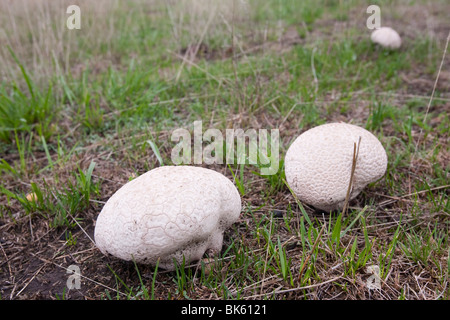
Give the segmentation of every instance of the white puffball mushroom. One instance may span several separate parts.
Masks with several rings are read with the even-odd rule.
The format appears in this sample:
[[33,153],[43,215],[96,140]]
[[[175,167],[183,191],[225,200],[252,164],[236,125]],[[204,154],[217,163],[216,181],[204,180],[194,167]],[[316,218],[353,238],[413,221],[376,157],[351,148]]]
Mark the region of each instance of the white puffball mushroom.
[[239,217],[241,209],[241,198],[234,184],[226,177],[220,173],[209,169],[191,166],[163,166],[149,171],[122,186],[105,204],[96,221],[94,238],[97,246],[103,254],[109,254],[124,260],[154,265],[159,261],[159,267],[169,270],[175,270],[174,259],[180,265],[184,258],[186,264],[201,259],[207,249],[216,252],[221,251],[224,230],[230,227]]
[[298,198],[302,201],[317,208],[328,212],[334,210],[340,209],[344,206],[351,175],[354,152],[354,145],[358,143],[360,136],[359,148],[349,201],[354,199],[366,185],[379,179],[384,175],[387,167],[387,156],[384,148],[378,139],[370,132],[365,129],[355,125],[340,122],[324,124],[308,130],[298,136],[288,149],[285,159],[285,172],[287,183]]
[[382,27],[373,31],[371,35],[371,41],[374,43],[378,44],[383,47],[389,49],[396,49],[400,48],[402,42],[400,37],[398,33],[393,29],[389,27]]

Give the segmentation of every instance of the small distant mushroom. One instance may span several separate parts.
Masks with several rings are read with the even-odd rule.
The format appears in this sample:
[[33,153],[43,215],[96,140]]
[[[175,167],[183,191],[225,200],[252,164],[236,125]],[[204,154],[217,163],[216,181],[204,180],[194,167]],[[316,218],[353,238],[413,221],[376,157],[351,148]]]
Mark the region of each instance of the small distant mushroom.
[[379,179],[384,175],[387,167],[387,155],[380,141],[371,133],[365,129],[358,126],[342,123],[329,123],[312,128],[299,135],[289,148],[285,158],[285,172],[287,183],[298,198],[302,201],[317,208],[328,212],[334,210],[342,209],[346,200],[352,169],[355,143],[359,145],[358,153],[349,200],[354,199],[366,185]]
[[36,202],[38,199],[36,193],[32,192],[30,194],[29,192],[26,196],[26,199],[30,202]]
[[383,47],[391,50],[400,48],[402,42],[400,37],[398,33],[393,29],[389,27],[381,27],[372,32],[371,37],[371,41],[374,43],[378,44]]
[[174,270],[175,266],[174,261],[180,265],[184,258],[186,264],[201,259],[205,252],[216,253],[221,250],[224,230],[228,228],[238,219],[241,209],[241,199],[236,187],[228,178],[218,172],[204,168],[189,166],[163,166],[149,171],[122,186],[107,202],[97,218],[94,235],[96,244],[102,253],[109,254],[124,260],[154,265],[159,261],[159,267],[168,270]]

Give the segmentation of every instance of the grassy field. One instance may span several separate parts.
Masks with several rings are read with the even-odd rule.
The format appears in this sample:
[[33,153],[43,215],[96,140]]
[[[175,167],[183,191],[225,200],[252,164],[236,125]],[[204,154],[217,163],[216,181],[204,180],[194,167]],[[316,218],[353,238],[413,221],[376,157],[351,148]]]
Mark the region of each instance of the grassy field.
[[[388,51],[371,44],[366,1],[311,0],[147,1],[140,0],[118,1],[12,1],[0,0],[0,299],[436,299],[450,299],[450,192],[450,58],[447,49],[450,27],[448,23],[450,4],[446,1],[374,1],[381,9],[381,24],[395,28],[404,40],[399,51]],[[179,127],[191,130],[194,121],[203,120],[203,128],[280,129],[280,169],[276,175],[262,177],[255,165],[207,165],[235,181],[243,200],[240,220],[227,230],[221,254],[171,272],[103,256],[92,241],[96,218],[108,198],[128,180],[163,164],[171,164],[171,132]],[[288,147],[299,134],[316,125],[340,120],[362,126],[377,135],[387,152],[389,164],[384,178],[369,185],[351,204],[347,214],[320,212],[297,202],[286,186],[282,160]],[[68,30],[66,7],[76,3],[81,9],[81,30]],[[82,278],[80,289],[67,290],[68,267],[79,266]],[[379,272],[380,287],[368,287],[376,268]]]

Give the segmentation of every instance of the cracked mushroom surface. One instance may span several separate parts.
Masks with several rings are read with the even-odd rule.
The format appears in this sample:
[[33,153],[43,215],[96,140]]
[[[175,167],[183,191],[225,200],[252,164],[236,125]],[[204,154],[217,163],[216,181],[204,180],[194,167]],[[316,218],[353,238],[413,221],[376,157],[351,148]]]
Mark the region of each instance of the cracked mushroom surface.
[[224,230],[231,226],[239,217],[241,209],[241,198],[234,184],[226,177],[220,173],[206,168],[187,166],[163,166],[149,171],[124,185],[107,201],[97,219],[94,234],[96,244],[102,253],[109,254],[124,260],[133,260],[137,262],[154,265],[160,258],[159,267],[169,270],[175,270],[174,259],[181,265],[184,256],[185,264],[201,259],[207,249],[216,252],[221,250]]
[[354,199],[366,185],[379,179],[385,174],[387,166],[387,156],[384,148],[379,140],[370,132],[365,129],[355,125],[343,123],[328,123],[308,130],[298,136],[288,149],[285,159],[285,173],[287,182],[292,190],[301,201],[327,212],[340,209],[344,206],[351,175],[354,151],[354,143],[358,144],[359,137],[361,137],[349,201]]

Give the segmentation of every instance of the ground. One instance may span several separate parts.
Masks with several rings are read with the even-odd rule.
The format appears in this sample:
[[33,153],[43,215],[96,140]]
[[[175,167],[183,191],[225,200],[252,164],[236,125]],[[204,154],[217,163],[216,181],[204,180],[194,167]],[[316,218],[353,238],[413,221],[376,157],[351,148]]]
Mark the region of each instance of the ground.
[[[450,6],[446,1],[379,1],[381,24],[395,28],[403,38],[402,48],[390,52],[371,43],[365,1],[264,1],[254,0],[244,1],[60,1],[56,3],[40,0],[26,3],[1,1],[0,22],[3,29],[0,39],[0,87],[0,298],[5,300],[34,299],[444,299],[450,299],[450,262],[449,139],[450,75],[448,14]],[[94,245],[95,220],[109,197],[127,181],[157,166],[171,164],[172,132],[180,127],[192,131],[194,121],[203,120],[203,129],[280,129],[280,170],[274,175],[262,176],[257,165],[205,165],[233,179],[241,195],[243,205],[240,219],[225,234],[223,250],[218,254],[170,272],[105,256]],[[296,200],[284,181],[283,158],[288,147],[299,134],[314,126],[338,120],[362,126],[378,137],[388,153],[388,170],[383,178],[367,186],[345,212],[324,213]],[[74,2],[81,8],[81,29],[69,30],[65,24],[71,13],[65,10]],[[79,287],[72,272],[74,267],[81,271]],[[379,285],[373,279],[379,273]]]

